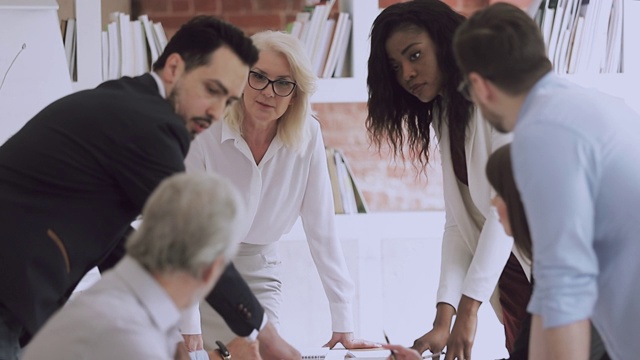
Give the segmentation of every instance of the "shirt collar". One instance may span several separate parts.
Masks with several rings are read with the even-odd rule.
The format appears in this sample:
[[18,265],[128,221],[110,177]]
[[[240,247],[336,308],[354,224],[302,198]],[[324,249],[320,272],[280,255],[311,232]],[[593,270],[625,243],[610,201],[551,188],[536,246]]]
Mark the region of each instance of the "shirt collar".
[[519,113],[518,120],[519,120],[525,117],[532,107],[534,99],[550,85],[556,82],[559,77],[551,71],[550,71],[539,79],[533,87],[532,87],[527,95]]
[[[238,141],[240,140],[244,141],[244,140],[239,132],[229,126],[226,121],[222,120],[221,123],[222,128],[221,129],[221,143],[230,140]],[[280,138],[277,132],[276,135],[272,141],[272,147],[275,147],[275,149],[278,149],[284,145]]]
[[154,71],[149,72],[156,82],[160,95],[165,99],[167,98],[166,91],[163,83],[161,77]]
[[238,140],[242,137],[241,136],[238,132],[230,127],[224,119],[221,122],[222,129],[221,130],[221,142],[225,142],[227,140]]
[[161,331],[166,332],[178,328],[178,323],[181,317],[181,313],[172,300],[162,287],[157,282],[139,263],[129,256],[125,256],[112,271],[129,287],[132,292],[139,300],[142,305],[146,308],[151,319]]

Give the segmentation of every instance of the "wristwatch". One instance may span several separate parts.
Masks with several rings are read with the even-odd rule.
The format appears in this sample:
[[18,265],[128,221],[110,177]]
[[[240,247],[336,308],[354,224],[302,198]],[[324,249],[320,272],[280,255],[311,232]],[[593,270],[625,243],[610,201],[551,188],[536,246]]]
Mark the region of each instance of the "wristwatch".
[[231,360],[231,355],[224,343],[218,340],[217,339],[216,343],[218,347],[219,348],[214,350],[221,356],[223,360]]

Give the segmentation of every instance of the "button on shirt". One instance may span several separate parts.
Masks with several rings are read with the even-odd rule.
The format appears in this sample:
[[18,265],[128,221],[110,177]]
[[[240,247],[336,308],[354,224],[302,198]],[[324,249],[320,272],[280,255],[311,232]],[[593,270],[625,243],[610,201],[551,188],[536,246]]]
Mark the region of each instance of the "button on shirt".
[[282,235],[290,231],[296,220],[300,216],[311,252],[328,297],[332,316],[332,329],[336,332],[353,332],[353,324],[351,302],[355,287],[350,279],[340,242],[337,237],[335,226],[333,197],[327,167],[326,154],[319,123],[309,116],[305,124],[305,140],[297,151],[283,144],[278,135],[274,138],[260,163],[256,164],[248,145],[239,133],[227,125],[225,121],[216,122],[193,141],[185,163],[188,172],[199,171],[213,172],[229,178],[243,195],[250,225],[242,236],[244,244],[269,244],[278,241]]
[[69,303],[51,318],[26,348],[22,360],[74,360],[89,359],[93,360],[132,359],[158,360],[173,359],[176,351],[176,346],[182,339],[177,326],[181,314],[167,294],[151,276],[136,261],[126,256],[112,271],[106,273],[99,282]]
[[560,326],[591,318],[602,337],[612,359],[626,359],[640,353],[640,345],[636,335],[640,329],[640,264],[638,257],[640,250],[640,116],[620,100],[593,90],[582,89],[549,73],[537,83],[527,96],[515,128],[512,149],[514,176],[521,194],[532,233],[535,287],[529,307],[530,312],[541,315],[546,328]]

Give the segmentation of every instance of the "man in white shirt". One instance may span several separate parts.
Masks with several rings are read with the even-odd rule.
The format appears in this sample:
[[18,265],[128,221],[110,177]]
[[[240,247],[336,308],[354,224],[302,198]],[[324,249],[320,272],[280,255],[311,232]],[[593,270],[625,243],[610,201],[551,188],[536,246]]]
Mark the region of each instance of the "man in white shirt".
[[93,359],[180,359],[189,357],[178,326],[183,311],[204,298],[211,290],[228,262],[235,254],[244,215],[244,208],[237,192],[230,182],[216,175],[194,174],[177,174],[163,181],[148,199],[143,211],[144,220],[139,229],[126,241],[127,256],[92,287],[63,308],[48,321],[26,348],[22,359]]

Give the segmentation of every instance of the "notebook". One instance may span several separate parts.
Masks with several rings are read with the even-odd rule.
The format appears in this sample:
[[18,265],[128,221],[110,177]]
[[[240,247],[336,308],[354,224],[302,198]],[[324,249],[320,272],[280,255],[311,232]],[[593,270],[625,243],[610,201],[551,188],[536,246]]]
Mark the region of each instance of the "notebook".
[[347,352],[344,358],[360,358],[372,360],[372,359],[379,360],[387,359],[391,354],[390,350],[378,348],[372,349],[352,349]]
[[307,348],[299,349],[300,352],[302,356],[302,359],[325,359],[330,349],[327,347],[321,347],[319,348]]
[[[388,359],[391,354],[390,350],[384,349],[377,348],[373,349],[355,349],[349,350],[345,356],[345,358],[359,358],[371,360],[381,360]],[[421,359],[437,359],[440,355],[440,360],[444,359],[444,352],[437,354],[423,354]]]

